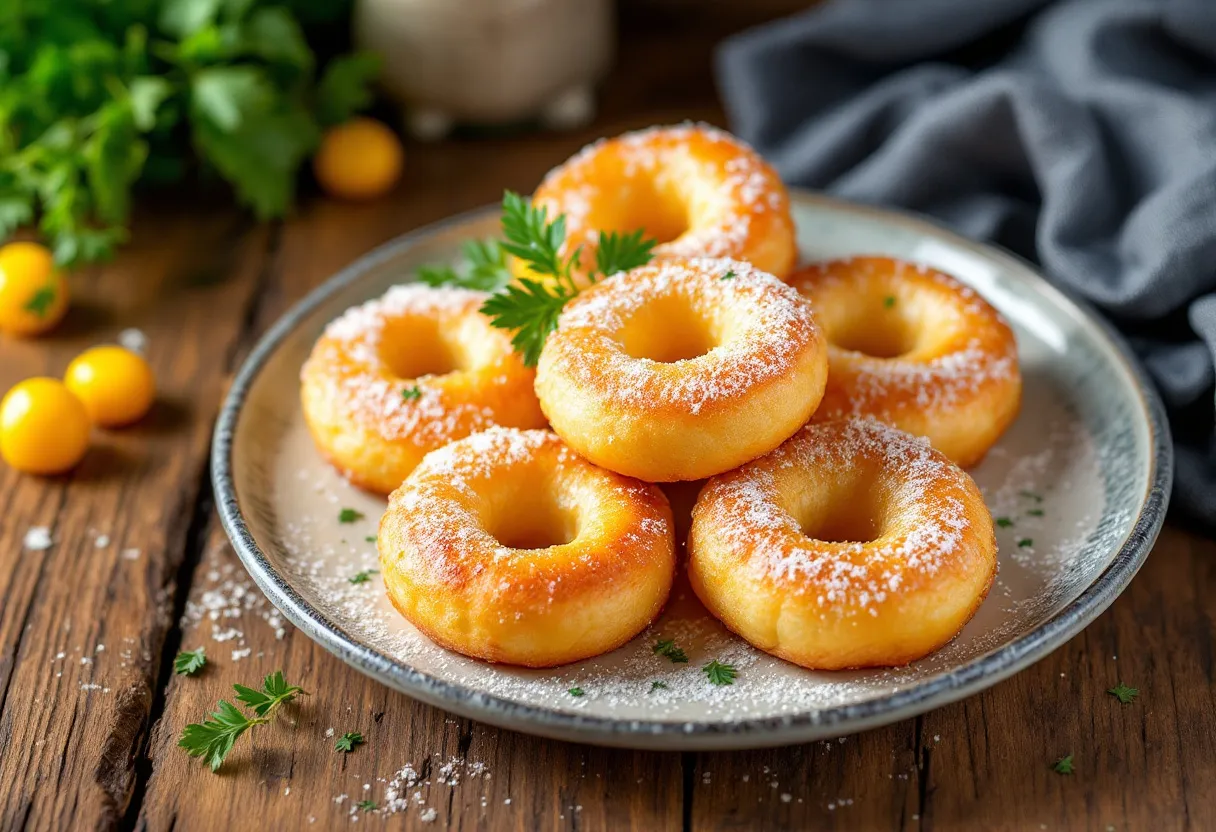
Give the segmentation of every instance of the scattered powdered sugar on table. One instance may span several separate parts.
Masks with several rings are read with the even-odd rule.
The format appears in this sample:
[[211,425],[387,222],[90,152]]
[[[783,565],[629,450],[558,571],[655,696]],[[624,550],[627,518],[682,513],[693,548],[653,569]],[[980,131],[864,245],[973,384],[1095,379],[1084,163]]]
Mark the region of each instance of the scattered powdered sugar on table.
[[53,544],[50,529],[44,526],[36,526],[28,529],[23,540],[23,545],[26,550],[33,551],[43,551],[49,549]]

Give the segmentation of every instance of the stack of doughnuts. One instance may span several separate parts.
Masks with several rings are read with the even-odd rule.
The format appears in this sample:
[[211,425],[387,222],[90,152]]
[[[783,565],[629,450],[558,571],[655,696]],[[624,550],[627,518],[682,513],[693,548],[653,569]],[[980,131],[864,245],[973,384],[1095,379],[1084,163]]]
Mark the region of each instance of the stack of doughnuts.
[[405,619],[445,648],[488,661],[542,668],[580,660],[617,648],[641,633],[662,611],[678,566],[674,515],[660,484],[703,481],[688,522],[686,567],[693,589],[710,612],[751,645],[801,666],[824,670],[907,664],[947,644],[976,611],[996,575],[996,547],[991,516],[964,467],[976,464],[1018,414],[1021,384],[1013,333],[997,312],[969,287],[929,267],[873,255],[795,268],[798,256],[787,192],[774,171],[749,147],[711,126],[687,125],[639,131],[591,145],[545,177],[532,202],[565,219],[568,251],[593,249],[600,231],[644,231],[658,241],[650,264],[598,280],[576,274],[582,291],[566,304],[533,372],[512,351],[510,337],[481,314],[482,292],[407,285],[349,311],[329,325],[302,369],[303,413],[319,449],[354,484],[390,496],[377,540],[386,592]]

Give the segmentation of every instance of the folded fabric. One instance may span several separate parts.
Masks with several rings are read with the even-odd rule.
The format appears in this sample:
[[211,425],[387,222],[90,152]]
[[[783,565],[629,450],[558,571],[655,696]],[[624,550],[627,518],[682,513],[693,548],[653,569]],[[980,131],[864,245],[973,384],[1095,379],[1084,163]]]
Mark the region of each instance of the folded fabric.
[[1175,506],[1216,531],[1216,440],[1213,433],[1213,369],[1216,353],[1216,0],[839,0],[726,40],[717,54],[718,80],[733,130],[771,159],[786,180],[860,201],[900,206],[938,217],[970,236],[995,241],[1040,263],[1050,279],[1088,299],[1126,333],[1168,405],[1176,448]]

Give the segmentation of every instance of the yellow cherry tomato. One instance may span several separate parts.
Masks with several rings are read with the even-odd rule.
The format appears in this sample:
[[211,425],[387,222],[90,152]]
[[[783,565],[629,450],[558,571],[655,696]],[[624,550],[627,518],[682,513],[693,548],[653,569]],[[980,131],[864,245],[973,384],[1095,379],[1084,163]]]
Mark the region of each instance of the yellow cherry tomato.
[[387,193],[397,182],[403,169],[404,151],[396,135],[381,122],[367,118],[357,118],[345,124],[331,128],[325,133],[313,161],[316,178],[326,192],[335,197],[353,200],[370,199]]
[[105,345],[92,348],[79,355],[70,363],[65,374],[65,384],[80,400],[93,423],[103,427],[118,427],[129,424],[143,417],[151,407],[155,397],[155,380],[150,367],[143,357],[120,346]]
[[47,248],[35,242],[13,242],[0,248],[0,331],[20,336],[34,335],[48,331],[58,323],[67,311],[69,300],[68,285],[62,274],[54,267],[52,255]]
[[14,469],[27,473],[50,475],[65,472],[79,463],[88,449],[90,425],[83,403],[58,379],[36,377],[21,382],[12,388],[0,403],[0,455]]

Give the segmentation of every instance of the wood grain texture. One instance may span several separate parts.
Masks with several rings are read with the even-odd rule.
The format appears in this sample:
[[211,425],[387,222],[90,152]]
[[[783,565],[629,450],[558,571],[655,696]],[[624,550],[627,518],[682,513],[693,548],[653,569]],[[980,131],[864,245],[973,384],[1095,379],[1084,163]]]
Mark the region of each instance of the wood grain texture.
[[[66,325],[48,340],[0,342],[0,389],[32,373],[59,374],[77,351],[134,325],[146,331],[163,395],[152,418],[129,431],[100,434],[84,466],[68,477],[39,481],[0,468],[0,817],[0,829],[326,829],[358,822],[399,829],[1088,829],[1206,829],[1216,819],[1216,543],[1169,527],[1131,588],[1098,621],[1046,660],[979,696],[902,723],[833,742],[746,753],[653,754],[546,741],[456,718],[372,683],[281,622],[239,565],[207,501],[206,450],[225,381],[252,343],[293,301],[366,250],[423,223],[494,201],[505,187],[528,192],[544,171],[592,137],[687,117],[720,121],[709,70],[712,43],[729,30],[753,21],[746,5],[714,1],[715,14],[692,13],[689,0],[626,0],[620,66],[603,91],[601,120],[583,135],[486,138],[408,149],[406,181],[390,199],[354,207],[314,198],[285,223],[259,227],[224,209],[178,205],[147,207],[137,221],[135,240],[114,265],[75,276],[78,301]],[[218,776],[174,746],[183,724],[200,719],[237,682],[249,683],[278,668],[311,691],[278,722],[242,739]],[[397,813],[350,811],[365,796],[383,807],[391,781],[409,763],[419,777]],[[168,665],[177,646],[206,646],[211,663],[197,678],[170,677]],[[334,751],[327,729],[361,731],[369,740],[349,755]],[[45,552],[24,551],[21,539],[31,526],[49,526],[55,544]],[[1104,691],[1119,680],[1140,688],[1140,700],[1122,706]],[[1071,752],[1077,772],[1068,778],[1050,771],[1051,762]],[[761,15],[790,8],[788,0],[766,0]]]
[[[129,430],[94,434],[94,444],[83,464],[68,476],[43,480],[0,468],[0,598],[0,784],[0,826],[42,829],[86,828],[113,825],[122,815],[134,785],[132,761],[144,738],[176,574],[193,511],[223,381],[222,355],[244,326],[239,316],[215,316],[214,308],[242,309],[255,290],[260,231],[248,232],[246,223],[232,214],[214,213],[195,223],[147,221],[132,245],[114,265],[76,276],[76,301],[67,322],[52,337],[36,341],[0,340],[0,389],[32,374],[61,375],[71,357],[88,346],[114,338],[120,326],[140,326],[150,339],[149,358],[161,385],[159,401],[147,420]],[[49,528],[54,544],[46,551],[31,551],[22,544],[27,530],[40,526]]]

